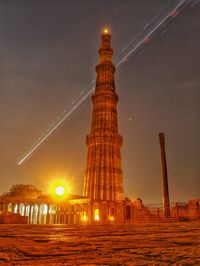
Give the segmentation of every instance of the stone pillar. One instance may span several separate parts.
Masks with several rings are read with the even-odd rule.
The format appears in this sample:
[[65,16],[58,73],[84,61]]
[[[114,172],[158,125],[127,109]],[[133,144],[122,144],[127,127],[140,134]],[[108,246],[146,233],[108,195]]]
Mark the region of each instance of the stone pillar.
[[26,216],[27,214],[27,204],[25,202],[24,207],[24,211],[23,216]]
[[3,214],[3,203],[0,203],[0,215]]
[[38,206],[37,213],[37,224],[40,224],[40,204],[36,205]]
[[60,216],[60,205],[56,205],[56,219],[55,223],[57,224],[61,223],[59,222]]
[[49,211],[50,207],[49,209],[49,204],[47,204],[47,208],[46,219],[46,224],[49,224],[50,222],[50,216]]
[[29,206],[29,210],[28,223],[31,224],[32,222],[32,218],[31,220],[32,216],[32,206],[34,205],[30,204]]
[[162,176],[162,184],[163,196],[163,200],[164,216],[166,217],[170,217],[170,205],[169,196],[168,181],[167,166],[165,150],[165,143],[164,134],[165,133],[161,132],[159,134],[160,147],[161,157]]
[[17,214],[20,214],[20,203],[17,203]]
[[3,203],[3,206],[2,213],[5,214],[8,212],[8,203]]
[[11,203],[11,212],[14,213],[14,211],[15,203]]

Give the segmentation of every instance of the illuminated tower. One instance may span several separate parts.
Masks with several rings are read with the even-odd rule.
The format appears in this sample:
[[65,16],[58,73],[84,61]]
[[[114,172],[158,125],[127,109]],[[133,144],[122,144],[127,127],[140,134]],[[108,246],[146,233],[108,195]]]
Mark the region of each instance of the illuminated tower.
[[122,138],[118,133],[117,110],[118,95],[116,94],[114,77],[115,67],[112,63],[112,58],[113,50],[110,45],[111,35],[107,32],[109,31],[105,29],[101,37],[102,42],[99,51],[100,58],[99,63],[96,67],[96,72],[97,74],[95,92],[92,96],[93,108],[91,131],[86,140],[88,148],[87,162],[87,166],[84,181],[84,188],[83,195],[93,200],[115,201],[115,202],[123,200],[123,184],[120,148],[122,144]]

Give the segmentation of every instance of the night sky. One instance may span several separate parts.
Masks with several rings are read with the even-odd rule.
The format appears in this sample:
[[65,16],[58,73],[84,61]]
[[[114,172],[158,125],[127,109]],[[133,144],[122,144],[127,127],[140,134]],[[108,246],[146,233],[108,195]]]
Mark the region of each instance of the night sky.
[[[110,26],[115,59],[125,45],[126,45],[166,3],[166,0],[104,0],[66,1],[46,0],[36,1],[26,0],[0,0],[0,143],[0,193],[8,191],[13,184],[33,184],[47,193],[48,185],[52,179],[63,177],[69,181],[72,194],[82,194],[83,180],[86,164],[87,148],[85,143],[86,135],[90,132],[92,105],[90,99],[77,110],[32,157],[21,166],[17,166],[17,161],[51,125],[88,85],[96,76],[95,67],[98,62],[101,29],[106,25]],[[165,133],[169,180],[170,197],[171,201],[186,201],[200,196],[200,122],[200,3],[199,2],[192,8],[188,6],[143,48],[139,54],[131,57],[116,74],[116,89],[119,96],[118,113],[119,131],[123,138],[122,155],[125,195],[133,199],[140,197],[147,203],[162,202],[162,191],[158,132],[162,131]]]

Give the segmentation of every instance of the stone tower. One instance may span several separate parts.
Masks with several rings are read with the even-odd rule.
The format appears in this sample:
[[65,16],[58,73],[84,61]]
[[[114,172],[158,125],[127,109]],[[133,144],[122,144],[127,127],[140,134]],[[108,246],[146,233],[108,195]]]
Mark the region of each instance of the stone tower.
[[118,95],[116,94],[114,77],[115,67],[112,62],[112,58],[113,50],[110,44],[111,36],[105,29],[101,37],[101,46],[99,50],[99,63],[96,67],[96,71],[97,75],[96,80],[96,85],[94,94],[92,95],[93,109],[91,130],[89,135],[87,135],[86,142],[88,147],[87,164],[84,180],[84,188],[83,195],[89,198],[93,201],[108,201],[119,202],[124,199],[123,192],[123,184],[120,148],[122,144],[122,138],[118,133],[117,109]]

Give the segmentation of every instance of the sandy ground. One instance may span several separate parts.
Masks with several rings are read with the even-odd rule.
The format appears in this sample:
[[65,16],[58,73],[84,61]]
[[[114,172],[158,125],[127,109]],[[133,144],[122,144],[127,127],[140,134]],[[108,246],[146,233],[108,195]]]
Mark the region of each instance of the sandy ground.
[[200,222],[180,222],[182,223],[158,224],[144,224],[101,226],[73,226],[71,227],[63,225],[0,225],[0,265],[27,265],[25,266],[43,265],[123,265],[200,265]]

